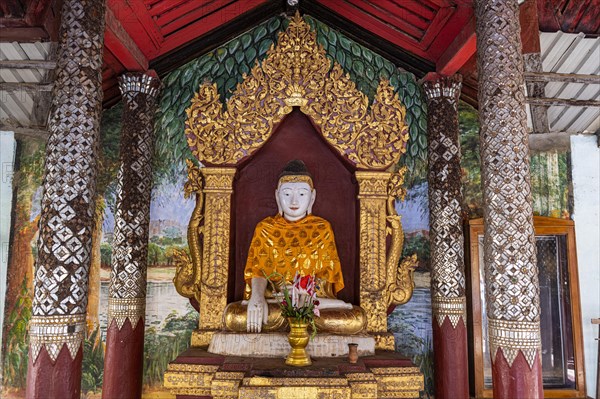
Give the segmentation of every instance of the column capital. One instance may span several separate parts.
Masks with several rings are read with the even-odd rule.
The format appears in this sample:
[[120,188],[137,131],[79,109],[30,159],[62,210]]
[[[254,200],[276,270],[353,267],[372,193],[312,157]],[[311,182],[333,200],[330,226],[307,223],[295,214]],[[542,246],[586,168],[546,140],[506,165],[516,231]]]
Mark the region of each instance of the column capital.
[[447,76],[435,73],[428,73],[423,80],[422,84],[426,97],[428,101],[438,98],[446,98],[457,102],[462,88],[462,75],[458,74],[455,74],[451,76]]
[[158,77],[153,74],[142,72],[126,72],[118,77],[120,91],[123,94],[130,92],[135,93],[143,93],[153,97],[157,97],[161,87],[161,83]]

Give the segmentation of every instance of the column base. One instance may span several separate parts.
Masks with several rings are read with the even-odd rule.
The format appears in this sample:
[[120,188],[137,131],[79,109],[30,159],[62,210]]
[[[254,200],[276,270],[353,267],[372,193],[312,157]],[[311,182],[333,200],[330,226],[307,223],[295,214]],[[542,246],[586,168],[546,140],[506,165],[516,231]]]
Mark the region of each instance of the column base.
[[25,397],[33,399],[37,398],[54,399],[80,399],[82,368],[83,350],[81,346],[73,360],[69,351],[66,345],[63,345],[57,357],[55,362],[52,361],[45,347],[43,345],[35,362],[30,350],[29,355],[26,392]]

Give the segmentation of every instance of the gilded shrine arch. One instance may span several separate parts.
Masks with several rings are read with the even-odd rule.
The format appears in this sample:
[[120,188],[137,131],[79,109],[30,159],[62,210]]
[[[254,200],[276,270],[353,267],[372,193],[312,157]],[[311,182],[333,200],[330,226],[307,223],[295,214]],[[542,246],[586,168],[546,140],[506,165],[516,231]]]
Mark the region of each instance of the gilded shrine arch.
[[404,240],[401,222],[394,208],[394,200],[405,195],[403,186],[405,167],[394,173],[389,171],[406,151],[409,127],[404,123],[406,110],[387,80],[381,80],[372,104],[338,64],[329,60],[307,23],[297,14],[290,22],[287,31],[280,33],[277,45],[272,45],[265,60],[256,64],[235,90],[223,108],[215,83],[203,83],[188,108],[185,134],[192,153],[206,167],[198,168],[188,160],[188,181],[185,186],[186,195],[195,195],[197,202],[188,230],[191,257],[182,252],[178,253],[178,267],[175,282],[179,294],[199,302],[199,329],[192,335],[192,346],[207,346],[213,334],[222,328],[222,312],[228,300],[228,269],[231,252],[231,233],[233,181],[239,168],[269,140],[277,126],[296,107],[310,119],[330,147],[353,168],[358,187],[357,204],[359,221],[357,234],[359,275],[360,285],[358,299],[368,315],[367,332],[375,337],[377,348],[394,350],[394,336],[387,332],[387,311],[389,307],[405,303],[411,298],[413,287],[413,271],[416,266],[416,255],[400,260]]

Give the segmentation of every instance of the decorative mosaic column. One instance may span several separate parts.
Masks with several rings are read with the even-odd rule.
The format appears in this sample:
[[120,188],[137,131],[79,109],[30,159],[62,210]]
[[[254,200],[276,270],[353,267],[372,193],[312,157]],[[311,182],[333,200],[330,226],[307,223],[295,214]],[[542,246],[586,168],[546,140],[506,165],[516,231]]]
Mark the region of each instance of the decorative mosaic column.
[[435,372],[436,397],[445,398],[468,398],[469,394],[464,258],[464,243],[462,227],[461,207],[462,203],[458,107],[462,79],[460,75],[445,77],[429,74],[423,84],[428,104],[428,153],[429,171],[428,176],[430,220],[430,244],[432,271],[432,283],[433,341]]
[[477,51],[479,74],[479,107],[481,130],[482,179],[484,202],[484,254],[487,313],[494,393],[494,398],[543,398],[540,351],[541,347],[538,270],[536,263],[530,180],[529,153],[524,96],[523,62],[519,32],[518,0],[476,0]]
[[228,271],[229,263],[231,198],[233,191],[233,179],[236,172],[235,168],[204,167],[200,169],[205,181],[203,193],[205,197],[204,214],[202,263],[200,281],[200,296],[197,300],[199,304],[199,329],[192,333],[191,345],[195,347],[203,347],[208,346],[214,333],[222,329],[222,315],[227,303],[227,293]]
[[111,277],[108,304],[108,327],[107,332],[102,397],[112,399],[141,397],[142,387],[145,306],[146,296],[146,280],[151,189],[152,185],[152,157],[154,149],[153,121],[160,84],[158,79],[142,73],[127,73],[118,78],[124,104],[120,149],[120,160],[121,164],[118,174],[117,196]]
[[394,336],[387,331],[387,314],[388,304],[386,300],[387,277],[386,262],[386,210],[388,195],[387,188],[391,173],[387,172],[371,172],[357,171],[355,175],[359,185],[360,221],[359,239],[360,249],[360,305],[367,313],[367,332],[376,339],[376,349],[394,350]]
[[94,221],[100,114],[102,102],[101,72],[102,66],[105,3],[100,0],[65,0],[63,4],[54,91],[49,121],[50,136],[47,143],[38,245],[38,255],[35,265],[34,293],[29,331],[30,342],[26,398],[79,398],[81,385],[82,345],[86,329],[86,313],[90,259]]

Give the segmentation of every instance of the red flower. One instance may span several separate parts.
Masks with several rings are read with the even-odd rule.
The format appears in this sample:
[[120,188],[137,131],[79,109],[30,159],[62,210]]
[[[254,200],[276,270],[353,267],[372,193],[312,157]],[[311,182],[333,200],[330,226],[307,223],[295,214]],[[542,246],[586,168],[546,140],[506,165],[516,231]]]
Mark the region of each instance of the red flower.
[[300,288],[306,290],[308,286],[311,281],[311,276],[309,275],[305,275],[307,276],[303,276],[300,280]]
[[319,300],[315,300],[314,303],[315,306],[319,306],[320,305],[320,301]]

